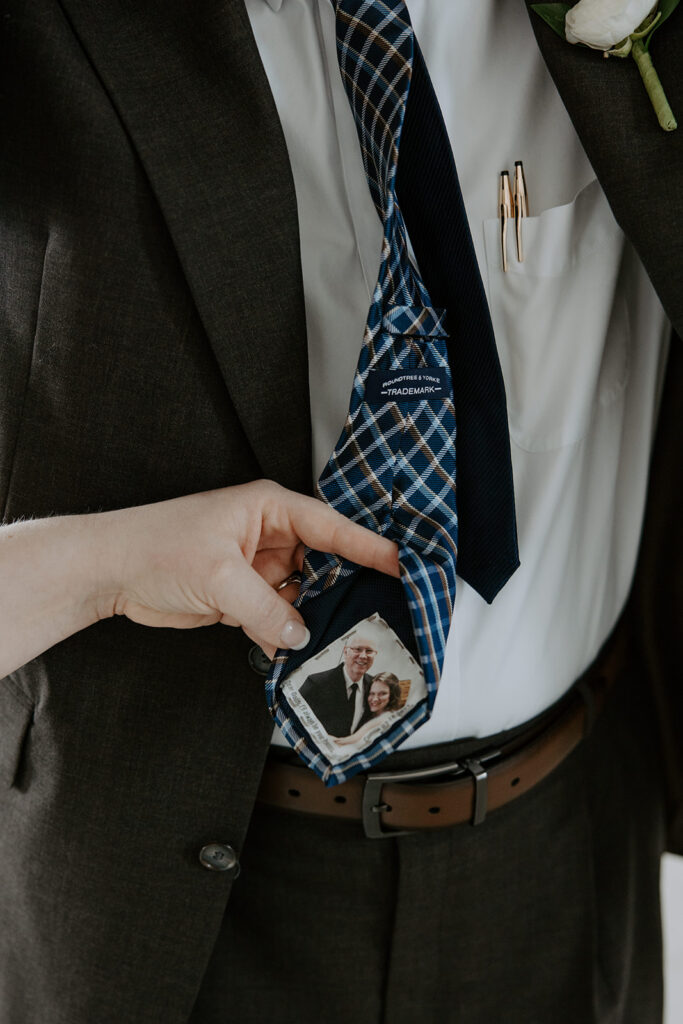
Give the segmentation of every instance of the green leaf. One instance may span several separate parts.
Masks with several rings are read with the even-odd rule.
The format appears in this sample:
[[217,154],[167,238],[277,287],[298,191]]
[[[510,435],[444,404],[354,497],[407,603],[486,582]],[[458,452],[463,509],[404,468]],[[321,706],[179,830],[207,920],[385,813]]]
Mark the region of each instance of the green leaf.
[[[532,8],[561,38],[566,40],[565,27],[565,18],[572,5],[567,3],[540,3],[531,5]],[[680,0],[674,0],[677,4]]]
[[637,30],[631,33],[630,38],[633,40],[643,39],[651,34],[656,24],[661,18],[661,11],[659,11],[654,15],[649,15]]
[[660,0],[659,9],[661,16],[657,22],[653,26],[651,31],[645,41],[645,46],[648,50],[653,33],[661,27],[661,26],[673,12],[679,4],[680,0]]

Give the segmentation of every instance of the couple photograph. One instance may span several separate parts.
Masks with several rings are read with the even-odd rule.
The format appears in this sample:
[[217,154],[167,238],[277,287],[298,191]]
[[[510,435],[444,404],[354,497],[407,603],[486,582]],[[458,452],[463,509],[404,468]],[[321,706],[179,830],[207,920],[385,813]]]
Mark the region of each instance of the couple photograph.
[[291,702],[307,712],[306,721],[312,736],[324,754],[337,763],[368,747],[420,699],[426,694],[423,674],[418,664],[384,620],[376,614],[358,623],[349,632],[299,667],[285,683],[285,692]]

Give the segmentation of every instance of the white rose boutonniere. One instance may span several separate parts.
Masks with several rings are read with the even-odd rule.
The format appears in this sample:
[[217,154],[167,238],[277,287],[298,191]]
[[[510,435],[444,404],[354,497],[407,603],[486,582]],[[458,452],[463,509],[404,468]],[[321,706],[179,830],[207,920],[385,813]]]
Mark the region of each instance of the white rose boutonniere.
[[640,73],[661,127],[667,131],[675,130],[677,124],[649,54],[649,46],[652,35],[674,11],[680,0],[596,0],[580,0],[573,6],[566,3],[541,3],[532,5],[532,9],[550,25],[566,41],[602,51],[604,56],[633,57]]

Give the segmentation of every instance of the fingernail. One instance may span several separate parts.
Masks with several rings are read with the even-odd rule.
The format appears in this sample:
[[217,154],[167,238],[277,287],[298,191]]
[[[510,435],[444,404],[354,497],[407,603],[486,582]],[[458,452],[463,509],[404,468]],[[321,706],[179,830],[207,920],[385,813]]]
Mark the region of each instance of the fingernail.
[[297,620],[291,620],[285,624],[281,633],[280,642],[280,647],[298,651],[304,649],[310,641],[310,633],[304,624]]

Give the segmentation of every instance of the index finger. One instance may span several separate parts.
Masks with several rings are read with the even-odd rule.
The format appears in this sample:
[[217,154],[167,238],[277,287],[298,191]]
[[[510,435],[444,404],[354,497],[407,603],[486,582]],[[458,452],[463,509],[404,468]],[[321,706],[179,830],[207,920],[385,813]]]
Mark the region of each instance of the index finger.
[[394,542],[350,520],[320,500],[303,495],[294,495],[290,505],[291,524],[297,535],[308,546],[320,551],[334,553],[359,564],[395,577],[399,577],[398,548]]

